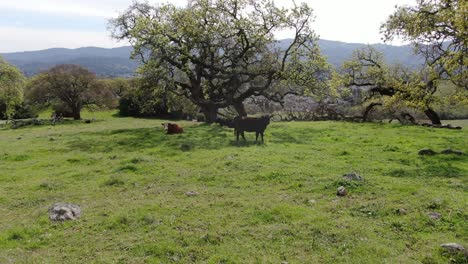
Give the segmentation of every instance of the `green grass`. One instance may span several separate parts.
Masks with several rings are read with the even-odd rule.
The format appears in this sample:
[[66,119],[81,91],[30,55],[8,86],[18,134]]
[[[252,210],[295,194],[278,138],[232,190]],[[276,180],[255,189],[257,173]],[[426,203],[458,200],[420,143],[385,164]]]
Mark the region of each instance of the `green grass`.
[[[246,133],[247,143],[236,144],[232,130],[217,126],[182,121],[186,134],[165,136],[159,119],[117,118],[108,113],[84,113],[83,118],[98,118],[94,123],[72,122],[54,126],[40,126],[0,131],[0,263],[280,263],[285,260],[289,263],[448,263],[451,257],[440,250],[440,243],[456,242],[468,247],[468,156],[442,155],[427,157],[417,156],[418,149],[429,147],[437,151],[450,147],[468,152],[468,134],[466,130],[454,130],[384,124],[332,122],[306,122],[272,123],[265,133],[265,144],[254,144],[254,134]],[[83,213],[79,220],[65,223],[50,223],[46,209],[55,202],[68,202],[81,205]],[[359,172],[366,180],[358,183],[342,181],[341,175],[353,171]],[[346,197],[336,197],[336,188],[345,184],[350,192]],[[441,220],[430,220],[428,212],[442,213]],[[187,191],[195,191],[199,195],[187,196]],[[398,213],[398,209],[404,209],[406,214]],[[461,256],[454,261],[465,262]]]

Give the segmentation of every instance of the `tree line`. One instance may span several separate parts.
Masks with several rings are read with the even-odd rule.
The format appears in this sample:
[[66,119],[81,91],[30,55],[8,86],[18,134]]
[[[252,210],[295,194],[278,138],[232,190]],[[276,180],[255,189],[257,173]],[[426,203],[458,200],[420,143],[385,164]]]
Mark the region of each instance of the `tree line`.
[[[318,37],[312,29],[314,18],[313,8],[304,3],[288,8],[277,7],[273,1],[229,0],[218,1],[193,0],[185,7],[177,7],[171,4],[155,5],[135,2],[118,17],[110,21],[112,36],[116,39],[129,41],[134,49],[131,57],[139,60],[142,66],[136,72],[136,78],[108,80],[98,79],[91,71],[75,65],[59,65],[28,80],[16,69],[4,61],[0,61],[0,112],[3,118],[12,118],[28,105],[50,105],[76,119],[80,119],[80,111],[86,104],[110,108],[119,107],[121,114],[139,116],[168,116],[175,113],[201,113],[207,122],[214,122],[225,109],[231,109],[238,115],[247,116],[246,103],[255,102],[256,97],[283,105],[287,95],[308,96],[319,102],[335,102],[346,96],[352,88],[364,91],[360,103],[363,107],[362,118],[364,122],[374,107],[381,106],[390,110],[409,108],[422,112],[434,124],[441,124],[440,117],[435,109],[436,105],[458,104],[467,105],[467,43],[466,16],[468,7],[465,1],[451,0],[417,0],[415,6],[397,7],[393,14],[380,26],[384,41],[390,41],[397,37],[413,43],[417,52],[425,57],[425,67],[416,70],[400,65],[387,65],[383,59],[383,55],[370,47],[357,50],[337,71],[332,68],[321,54],[317,44]],[[274,33],[283,30],[293,32],[292,41],[286,46],[279,45]],[[451,82],[454,88],[450,94],[440,97],[439,86]]]

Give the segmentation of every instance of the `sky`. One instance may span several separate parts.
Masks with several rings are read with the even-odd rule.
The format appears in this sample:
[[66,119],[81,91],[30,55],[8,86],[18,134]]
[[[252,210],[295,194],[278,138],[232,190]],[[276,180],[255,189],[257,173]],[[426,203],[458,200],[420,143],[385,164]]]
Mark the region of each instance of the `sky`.
[[[110,38],[110,33],[108,29],[108,20],[116,16],[131,4],[133,0],[0,0],[0,53],[39,50],[58,47],[69,48],[87,47],[91,46],[108,48],[128,45],[124,42],[118,42]],[[306,2],[313,8],[316,19],[312,26],[317,34],[323,39],[347,42],[372,44],[377,43],[382,43],[379,31],[380,24],[394,11],[396,5],[415,5],[416,0],[296,0],[296,3]],[[165,3],[169,2],[179,6],[186,6],[186,0],[149,0],[150,3]],[[277,4],[286,7],[292,5],[292,0],[274,0]],[[289,37],[286,32],[279,34],[277,38],[285,38]],[[389,44],[397,45],[402,43],[394,42]]]

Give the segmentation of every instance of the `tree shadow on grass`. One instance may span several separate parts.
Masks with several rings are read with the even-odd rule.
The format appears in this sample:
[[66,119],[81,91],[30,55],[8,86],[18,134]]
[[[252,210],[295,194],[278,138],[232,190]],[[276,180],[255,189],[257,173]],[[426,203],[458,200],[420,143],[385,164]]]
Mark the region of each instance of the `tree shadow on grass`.
[[69,142],[67,147],[71,149],[87,152],[104,152],[104,153],[116,151],[123,152],[130,152],[139,151],[147,149],[158,149],[164,151],[181,151],[185,152],[200,149],[218,149],[235,146],[242,147],[250,147],[262,144],[254,141],[241,142],[243,141],[236,142],[232,130],[213,125],[202,124],[197,126],[187,127],[183,134],[169,135],[165,134],[162,128],[119,129],[102,132],[96,132],[80,133],[80,138]]
[[222,147],[224,145],[222,141],[225,135],[219,131],[212,131],[216,128],[209,129],[205,128],[195,128],[187,129],[184,134],[174,135],[166,135],[163,130],[158,128],[119,129],[106,132],[98,132],[84,133],[80,134],[80,138],[69,143],[69,148],[89,152],[107,152],[118,151],[131,152],[154,148],[173,150],[176,149],[186,149],[201,148],[214,149]]
[[202,124],[186,127],[183,134],[170,135],[166,135],[162,127],[149,128],[123,129],[117,129],[109,131],[80,133],[78,139],[73,140],[68,143],[67,148],[88,152],[103,152],[105,153],[114,151],[127,152],[140,151],[146,149],[155,149],[173,151],[191,151],[197,149],[219,149],[229,147],[244,147],[267,146],[269,142],[276,143],[285,143],[308,144],[303,138],[312,137],[318,133],[314,129],[309,130],[305,136],[303,131],[299,134],[294,134],[290,131],[282,129],[268,129],[265,134],[265,143],[255,142],[255,133],[246,133],[246,142],[241,139],[237,143],[235,137],[233,130],[216,125]]
[[438,155],[438,156],[427,158],[422,158],[421,161],[422,163],[420,167],[416,168],[400,168],[394,169],[385,174],[395,177],[410,177],[415,178],[420,177],[424,178],[431,177],[454,178],[462,177],[467,175],[468,171],[462,167],[458,166],[461,163],[466,163],[468,160],[467,156],[456,156]]
[[245,142],[243,139],[239,139],[239,141],[237,141],[234,139],[229,141],[229,146],[238,147],[244,147],[261,146],[267,146],[265,142],[262,143],[259,139],[258,141],[253,140],[249,140],[248,136],[246,136],[247,140]]

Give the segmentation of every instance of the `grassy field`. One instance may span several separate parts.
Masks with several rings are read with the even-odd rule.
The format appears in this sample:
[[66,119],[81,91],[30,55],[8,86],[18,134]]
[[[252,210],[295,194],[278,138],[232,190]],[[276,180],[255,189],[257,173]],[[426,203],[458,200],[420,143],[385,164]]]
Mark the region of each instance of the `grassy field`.
[[[112,117],[111,113],[87,113],[84,118],[97,117],[94,123],[72,122],[54,126],[42,126],[0,130],[0,263],[279,263],[447,263],[451,261],[465,262],[462,256],[451,257],[439,248],[441,243],[456,242],[468,247],[468,155],[461,156],[451,155],[417,156],[418,149],[430,147],[437,152],[450,147],[468,152],[468,131],[369,123],[363,124],[339,122],[306,122],[272,123],[265,133],[265,144],[254,144],[254,134],[247,134],[248,143],[236,144],[232,130],[210,125],[180,121],[187,133],[169,136],[163,133],[161,120]],[[49,222],[47,209],[55,202],[78,203],[84,212],[78,221],[60,223]],[[366,179],[362,182],[345,182],[341,176],[354,170]],[[335,190],[341,185],[346,185],[350,193],[344,197],[338,197]],[[431,212],[441,213],[441,219],[433,220],[427,215]],[[185,195],[189,190],[199,194],[194,196]]]

